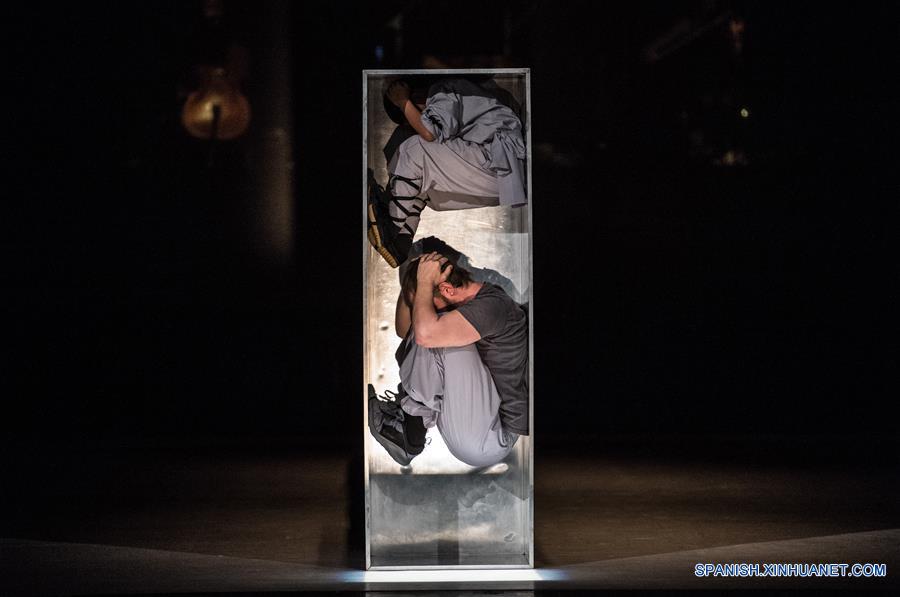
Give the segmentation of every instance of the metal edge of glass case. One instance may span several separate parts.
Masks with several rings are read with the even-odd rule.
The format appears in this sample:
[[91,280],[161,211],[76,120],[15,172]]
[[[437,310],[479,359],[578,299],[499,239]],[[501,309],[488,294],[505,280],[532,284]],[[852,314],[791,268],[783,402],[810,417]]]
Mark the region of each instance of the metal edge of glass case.
[[[436,69],[362,70],[363,145],[362,166],[362,261],[363,336],[362,341],[364,378],[362,385],[364,411],[363,415],[364,450],[363,459],[365,505],[365,566],[367,570],[440,570],[534,568],[534,558],[534,366],[533,245],[531,95],[531,71],[527,68],[508,68],[504,69]],[[528,314],[529,322],[528,339],[529,361],[528,369],[529,393],[529,434],[526,448],[523,452],[527,501],[524,514],[525,541],[527,546],[522,563],[504,564],[481,564],[477,563],[389,565],[381,563],[373,565],[372,541],[372,496],[368,418],[367,384],[372,378],[368,356],[370,348],[367,330],[371,313],[369,302],[369,246],[367,238],[367,169],[369,165],[369,86],[371,77],[407,76],[405,75],[488,75],[519,76],[524,79],[522,123],[525,135],[526,153],[526,182],[528,202],[526,207],[527,233]]]

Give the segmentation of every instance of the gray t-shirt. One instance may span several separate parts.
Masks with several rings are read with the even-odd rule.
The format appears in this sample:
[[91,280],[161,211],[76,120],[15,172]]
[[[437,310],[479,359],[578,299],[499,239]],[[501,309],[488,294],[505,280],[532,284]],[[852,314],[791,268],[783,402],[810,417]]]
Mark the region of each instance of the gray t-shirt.
[[479,332],[481,339],[475,344],[482,360],[490,372],[501,399],[500,418],[505,430],[522,435],[528,435],[528,323],[526,310],[516,303],[498,286],[485,282],[473,299],[457,308],[463,317]]

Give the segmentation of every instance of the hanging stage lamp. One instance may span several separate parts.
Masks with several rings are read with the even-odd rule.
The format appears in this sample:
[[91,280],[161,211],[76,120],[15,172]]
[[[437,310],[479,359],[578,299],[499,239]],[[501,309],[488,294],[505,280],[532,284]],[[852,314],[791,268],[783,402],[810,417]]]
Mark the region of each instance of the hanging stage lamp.
[[240,90],[237,84],[229,79],[226,69],[219,66],[214,67],[203,67],[203,81],[200,88],[190,93],[182,111],[181,119],[184,126],[191,135],[202,139],[219,140],[230,140],[241,136],[248,128],[251,117],[251,111],[249,103]]

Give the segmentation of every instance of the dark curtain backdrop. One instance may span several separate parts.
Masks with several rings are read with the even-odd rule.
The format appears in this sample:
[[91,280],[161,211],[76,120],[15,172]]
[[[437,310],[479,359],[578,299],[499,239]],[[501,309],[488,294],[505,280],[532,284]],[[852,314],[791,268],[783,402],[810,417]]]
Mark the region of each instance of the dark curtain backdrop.
[[[506,2],[479,18],[446,24],[474,3],[388,3],[378,7],[326,2],[289,3],[287,34],[272,38],[271,3],[225,3],[230,32],[252,56],[244,91],[255,106],[267,102],[259,61],[286,44],[290,55],[294,194],[293,259],[285,262],[259,255],[251,233],[261,192],[258,172],[272,123],[258,118],[245,138],[219,148],[209,169],[206,145],[188,138],[177,121],[201,19],[199,2],[8,5],[7,73],[7,160],[11,173],[3,201],[4,366],[2,427],[7,436],[97,438],[214,435],[232,437],[281,436],[320,442],[355,443],[362,429],[360,198],[361,73],[364,68],[418,67],[423,56],[504,55],[508,64],[533,68],[534,256],[536,431],[553,441],[613,433],[871,433],[897,430],[884,408],[897,397],[896,4],[723,3],[746,21],[742,58],[735,63],[724,32],[707,34],[651,65],[642,60],[642,49],[682,18],[698,18],[709,3]],[[747,165],[714,167],[711,153],[740,146]],[[405,8],[404,45],[398,50],[388,20]],[[743,104],[751,111],[744,121],[734,115]]]

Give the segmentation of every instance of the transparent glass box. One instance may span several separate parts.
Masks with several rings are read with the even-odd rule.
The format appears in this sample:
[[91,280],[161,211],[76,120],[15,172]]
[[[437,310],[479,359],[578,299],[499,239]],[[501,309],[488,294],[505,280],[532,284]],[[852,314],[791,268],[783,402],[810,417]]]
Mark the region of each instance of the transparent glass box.
[[[361,384],[365,455],[366,569],[532,568],[534,560],[533,531],[533,439],[534,435],[533,335],[531,201],[530,71],[526,69],[470,69],[462,70],[363,70],[363,165],[362,169],[363,323],[364,378]],[[519,113],[525,134],[527,206],[502,206],[452,211],[424,210],[415,239],[436,235],[468,257],[469,263],[507,291],[516,301],[529,307],[529,436],[521,436],[511,454],[502,463],[478,470],[453,458],[436,428],[429,429],[426,449],[407,467],[400,467],[371,435],[367,423],[367,383],[372,383],[380,395],[387,389],[395,390],[400,378],[394,354],[400,342],[394,330],[394,311],[399,290],[399,269],[392,269],[369,244],[366,235],[366,172],[370,167],[380,185],[385,185],[389,175],[383,149],[396,126],[383,107],[383,93],[389,83],[400,76],[433,79],[439,76],[468,78],[508,94]]]

